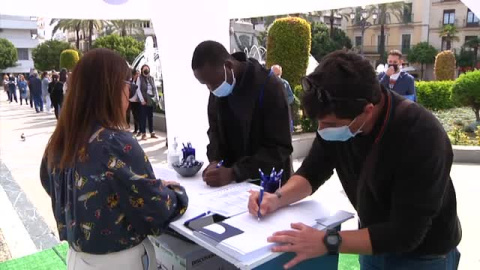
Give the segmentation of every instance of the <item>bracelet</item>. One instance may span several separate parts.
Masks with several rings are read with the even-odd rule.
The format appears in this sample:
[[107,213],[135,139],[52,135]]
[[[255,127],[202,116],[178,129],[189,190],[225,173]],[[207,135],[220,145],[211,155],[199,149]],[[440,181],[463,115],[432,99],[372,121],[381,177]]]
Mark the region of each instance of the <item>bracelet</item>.
[[277,191],[276,190],[274,194],[278,197],[276,198],[280,199],[282,198],[282,193],[278,190]]

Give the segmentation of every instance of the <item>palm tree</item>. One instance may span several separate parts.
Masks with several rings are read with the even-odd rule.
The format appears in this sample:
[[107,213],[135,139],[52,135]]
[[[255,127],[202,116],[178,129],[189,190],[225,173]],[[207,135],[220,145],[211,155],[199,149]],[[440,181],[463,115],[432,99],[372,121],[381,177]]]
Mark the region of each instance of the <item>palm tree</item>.
[[79,49],[80,36],[80,32],[84,26],[84,22],[82,20],[66,19],[52,19],[50,23],[51,26],[55,24],[56,24],[53,29],[52,32],[54,35],[58,30],[65,31],[74,31],[76,35],[75,44],[77,49]]
[[123,37],[129,35],[144,35],[144,31],[142,26],[141,26],[143,21],[139,20],[112,20],[114,21],[110,21],[110,23],[114,29],[113,33],[119,34],[119,35]]
[[380,39],[378,51],[380,56],[380,62],[383,63],[385,62],[385,24],[391,23],[392,19],[392,14],[398,21],[402,21],[405,12],[410,12],[411,7],[404,2],[396,2],[394,3],[380,4],[376,6],[372,6],[371,9],[378,11],[378,19],[377,21],[380,26]]
[[339,9],[333,9],[331,10],[330,11],[329,21],[330,23],[330,38],[333,39],[334,31],[334,27],[335,17],[341,17],[341,19],[345,18],[348,22],[349,20],[350,15],[346,13],[339,12]]
[[455,25],[450,24],[443,26],[442,30],[439,35],[440,37],[445,39],[446,43],[446,50],[450,50],[451,48],[452,41],[458,41],[460,40],[458,36],[457,37],[458,31]]
[[469,47],[473,49],[474,58],[473,62],[474,64],[474,68],[478,67],[477,66],[477,58],[478,50],[480,46],[480,39],[479,37],[475,37],[475,38],[469,40],[465,42],[464,47]]
[[102,20],[89,20],[87,21],[88,27],[88,34],[89,32],[88,41],[88,50],[92,48],[92,44],[93,30],[95,29],[98,31],[102,30],[104,26],[104,21]]

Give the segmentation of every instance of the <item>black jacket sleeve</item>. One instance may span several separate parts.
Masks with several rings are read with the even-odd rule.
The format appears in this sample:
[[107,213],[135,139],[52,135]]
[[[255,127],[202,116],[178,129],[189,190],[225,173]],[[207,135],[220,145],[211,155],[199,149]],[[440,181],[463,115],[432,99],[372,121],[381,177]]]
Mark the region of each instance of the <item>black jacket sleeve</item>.
[[207,156],[210,162],[215,161],[220,161],[222,158],[220,147],[219,132],[217,112],[215,97],[212,93],[209,97],[208,108],[208,114],[209,128],[207,134],[209,139],[209,143],[207,146]]
[[335,156],[332,151],[330,147],[326,145],[326,142],[319,138],[318,134],[307,156],[304,160],[300,168],[295,174],[303,177],[307,179],[310,183],[312,187],[312,192],[314,192],[327,180],[333,175],[333,170],[335,167]]
[[270,168],[273,166],[277,168],[281,168],[289,158],[293,151],[291,134],[290,129],[290,121],[289,108],[285,96],[283,83],[278,79],[271,77],[267,83],[264,90],[262,114],[263,114],[263,135],[260,147],[254,155],[245,157],[236,162],[233,167],[235,176],[237,181],[242,181],[247,179],[254,175],[258,175],[258,168]]
[[436,217],[442,207],[448,185],[451,180],[449,176],[453,159],[453,151],[449,140],[445,132],[434,116],[421,119],[416,125],[405,124],[411,129],[405,135],[405,140],[398,145],[398,163],[393,173],[394,177],[394,183],[392,187],[392,192],[389,221],[372,225],[368,227],[374,254],[389,252],[396,253],[407,253],[414,250],[422,243],[432,224],[432,220]]

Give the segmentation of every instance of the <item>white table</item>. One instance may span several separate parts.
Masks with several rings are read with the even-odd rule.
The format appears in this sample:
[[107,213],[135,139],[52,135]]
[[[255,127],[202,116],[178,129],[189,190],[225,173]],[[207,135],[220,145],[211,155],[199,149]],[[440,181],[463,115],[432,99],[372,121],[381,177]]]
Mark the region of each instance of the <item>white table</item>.
[[[157,166],[153,168],[157,178],[166,178],[166,180],[171,180],[179,182],[186,190],[189,200],[189,205],[187,210],[181,218],[171,223],[170,222],[170,227],[177,232],[187,238],[199,245],[205,248],[237,267],[243,270],[247,270],[255,268],[281,255],[281,253],[268,252],[268,253],[255,258],[249,261],[243,262],[238,260],[205,241],[195,236],[191,230],[184,226],[184,222],[207,211],[207,207],[205,204],[205,200],[202,200],[202,194],[214,191],[219,188],[213,188],[206,185],[201,176],[200,171],[195,177],[187,178],[183,178],[180,176],[172,169]],[[245,206],[247,209],[247,201]]]

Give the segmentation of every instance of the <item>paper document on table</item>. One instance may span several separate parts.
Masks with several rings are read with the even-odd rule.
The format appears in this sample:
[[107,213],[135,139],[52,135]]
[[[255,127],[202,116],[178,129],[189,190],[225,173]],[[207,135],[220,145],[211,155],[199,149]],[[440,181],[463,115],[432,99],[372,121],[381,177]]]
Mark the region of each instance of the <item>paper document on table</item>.
[[[267,242],[267,238],[277,231],[287,230],[291,230],[291,223],[295,223],[300,222],[308,226],[316,227],[318,223],[315,219],[328,217],[329,222],[340,223],[350,218],[354,214],[344,215],[331,215],[332,213],[319,202],[314,200],[305,200],[281,209],[272,214],[262,218],[259,220],[248,212],[225,220],[222,222],[244,232],[226,239],[217,244],[216,247],[241,261],[248,261],[268,253],[275,244]],[[209,230],[215,230],[217,223],[203,228]],[[325,229],[322,225],[320,229]],[[196,234],[202,237],[202,234]]]
[[202,194],[207,206],[208,210],[226,217],[231,217],[248,211],[248,201],[250,194],[248,191],[253,190],[259,190],[259,186],[250,183],[245,182],[237,184],[233,184],[208,193]]
[[156,178],[168,181],[177,181],[178,179],[177,173],[173,170],[167,168],[153,167],[154,173]]

